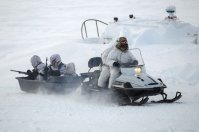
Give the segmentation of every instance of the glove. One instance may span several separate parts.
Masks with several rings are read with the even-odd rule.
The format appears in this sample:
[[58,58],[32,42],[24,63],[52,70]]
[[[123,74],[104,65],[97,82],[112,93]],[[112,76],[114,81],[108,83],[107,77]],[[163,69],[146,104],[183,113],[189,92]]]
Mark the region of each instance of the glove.
[[32,74],[31,70],[27,70],[27,74],[29,75],[33,75]]
[[31,70],[27,70],[28,77],[27,78],[31,80],[34,80],[35,78],[35,77],[32,71]]
[[32,72],[34,75],[38,75],[39,74],[37,70],[33,69]]
[[134,65],[138,65],[138,61],[136,60],[134,60],[132,64]]
[[118,67],[119,69],[120,65],[118,62],[114,62],[113,65],[113,67]]

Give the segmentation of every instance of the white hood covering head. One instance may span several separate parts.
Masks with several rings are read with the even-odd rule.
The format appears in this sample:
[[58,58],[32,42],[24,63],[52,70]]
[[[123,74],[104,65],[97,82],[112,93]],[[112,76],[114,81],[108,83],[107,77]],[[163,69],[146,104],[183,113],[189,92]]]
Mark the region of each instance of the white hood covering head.
[[50,58],[50,63],[52,64],[54,60],[57,64],[58,63],[61,62],[61,58],[59,54],[53,54]]
[[42,62],[39,56],[35,55],[31,57],[31,63],[34,68],[37,67],[41,62],[42,64]]

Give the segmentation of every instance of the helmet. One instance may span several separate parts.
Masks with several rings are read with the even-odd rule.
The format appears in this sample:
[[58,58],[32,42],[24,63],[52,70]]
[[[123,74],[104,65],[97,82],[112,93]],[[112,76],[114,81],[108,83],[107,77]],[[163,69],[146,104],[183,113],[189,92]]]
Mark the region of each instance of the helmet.
[[55,63],[59,64],[61,62],[61,58],[59,54],[54,54],[50,57],[50,61],[51,65],[54,65]]
[[31,58],[31,63],[34,68],[37,67],[41,62],[42,64],[42,62],[39,56],[35,55],[34,54]]

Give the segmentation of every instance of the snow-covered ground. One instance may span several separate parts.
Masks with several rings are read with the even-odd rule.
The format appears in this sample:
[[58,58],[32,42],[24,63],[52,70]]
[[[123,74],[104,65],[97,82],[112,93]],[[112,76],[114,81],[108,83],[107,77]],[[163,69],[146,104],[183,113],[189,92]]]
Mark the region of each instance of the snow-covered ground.
[[[154,33],[161,33],[149,30],[136,39],[136,41],[131,41],[131,45],[135,46],[141,49],[146,66],[147,73],[157,78],[161,78],[168,87],[166,90],[170,97],[174,96],[176,91],[181,91],[183,96],[178,102],[171,104],[149,104],[139,107],[126,106],[122,107],[112,103],[108,102],[103,98],[99,99],[95,98],[88,100],[79,94],[79,89],[70,95],[61,95],[33,94],[22,92],[15,77],[22,75],[8,71],[11,69],[25,71],[32,68],[30,62],[30,57],[35,54],[39,55],[43,61],[52,54],[59,53],[64,63],[75,62],[78,74],[87,71],[87,62],[90,57],[99,56],[102,51],[108,47],[108,44],[103,44],[87,42],[81,40],[80,28],[83,21],[89,18],[95,18],[106,22],[113,21],[113,17],[128,18],[128,14],[133,14],[137,17],[152,20],[163,20],[167,15],[164,9],[170,4],[176,5],[177,11],[177,15],[180,20],[191,24],[196,27],[199,25],[198,12],[199,0],[169,0],[165,1],[153,0],[103,0],[99,1],[87,0],[42,0],[38,1],[32,0],[8,0],[0,2],[0,81],[0,131],[5,132],[78,132],[111,132],[109,131],[120,132],[144,131],[155,132],[199,132],[199,114],[199,46],[190,41],[190,37],[186,38],[182,38],[178,41],[179,34],[172,28],[173,36],[166,38],[159,37],[152,39]],[[162,27],[160,31],[164,31],[168,28]],[[90,34],[97,34],[91,30]]]

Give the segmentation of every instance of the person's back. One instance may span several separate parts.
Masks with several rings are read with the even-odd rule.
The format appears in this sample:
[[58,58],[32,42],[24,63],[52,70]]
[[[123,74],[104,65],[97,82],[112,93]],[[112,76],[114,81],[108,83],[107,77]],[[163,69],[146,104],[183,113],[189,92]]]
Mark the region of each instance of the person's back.
[[101,55],[102,61],[102,63],[105,63],[108,56],[108,55],[111,51],[112,50],[114,49],[114,45],[111,46],[104,51],[103,52]]
[[110,75],[110,71],[109,67],[106,63],[106,62],[108,55],[111,51],[111,49],[112,51],[114,47],[112,44],[112,46],[108,48],[103,52],[101,56],[102,60],[101,73],[98,79],[98,87],[104,88],[105,86],[106,88],[106,84],[108,79]]
[[44,71],[45,65],[41,60],[39,56],[35,55],[34,54],[31,58],[31,60],[30,60],[32,65],[34,69],[33,68],[32,73],[29,69],[27,72],[29,73],[29,77],[32,79],[35,79],[42,80],[44,75]]

